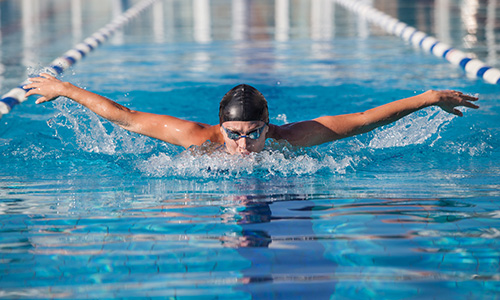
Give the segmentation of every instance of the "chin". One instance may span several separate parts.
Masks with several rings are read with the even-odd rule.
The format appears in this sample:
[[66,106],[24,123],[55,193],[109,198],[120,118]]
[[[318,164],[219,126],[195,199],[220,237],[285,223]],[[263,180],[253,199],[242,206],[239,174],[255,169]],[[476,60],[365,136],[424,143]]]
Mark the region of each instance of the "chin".
[[250,155],[248,154],[259,152],[263,150],[263,147],[255,147],[245,148],[245,149],[237,147],[233,148],[230,148],[226,147],[226,151],[230,154],[234,155],[235,154]]
[[255,151],[253,151],[246,149],[226,149],[227,152],[232,155],[248,155]]

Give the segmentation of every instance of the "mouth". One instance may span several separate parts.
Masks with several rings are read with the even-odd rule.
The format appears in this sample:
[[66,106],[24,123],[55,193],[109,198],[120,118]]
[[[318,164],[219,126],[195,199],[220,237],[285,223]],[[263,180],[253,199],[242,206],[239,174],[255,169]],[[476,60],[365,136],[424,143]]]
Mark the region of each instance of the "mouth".
[[245,155],[249,155],[251,152],[245,149],[246,150],[241,150],[241,149],[237,152],[240,154]]

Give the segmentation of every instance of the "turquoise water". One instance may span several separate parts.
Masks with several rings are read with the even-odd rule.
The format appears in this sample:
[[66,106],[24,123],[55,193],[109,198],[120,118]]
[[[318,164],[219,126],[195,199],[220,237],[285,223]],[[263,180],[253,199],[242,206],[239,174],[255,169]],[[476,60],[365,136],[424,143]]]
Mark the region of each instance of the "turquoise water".
[[[427,299],[496,299],[499,292],[500,175],[498,87],[468,77],[446,62],[405,45],[401,40],[372,31],[366,38],[357,33],[357,19],[336,8],[335,33],[332,37],[316,39],[307,34],[309,27],[292,18],[289,40],[273,39],[273,26],[251,25],[246,40],[231,39],[230,20],[213,17],[213,29],[210,41],[197,41],[188,22],[190,12],[176,1],[178,11],[172,33],[167,26],[160,40],[147,21],[150,14],[132,23],[121,37],[101,47],[62,75],[62,79],[100,93],[132,109],[168,114],[206,123],[216,123],[219,100],[230,87],[243,82],[256,86],[269,100],[271,123],[280,124],[313,118],[320,115],[356,112],[431,89],[456,89],[479,96],[481,110],[466,110],[462,119],[431,108],[364,135],[306,149],[291,149],[269,142],[264,152],[244,158],[186,150],[122,130],[66,99],[36,106],[31,98],[0,119],[0,148],[3,154],[0,166],[0,298],[108,299],[112,298],[249,299]],[[51,46],[40,42],[39,64],[13,73],[5,72],[2,93],[23,80],[22,72],[35,73],[42,65],[71,47],[72,37]],[[12,52],[19,32],[8,33],[2,23],[3,53]],[[257,1],[251,18],[272,16],[266,1]],[[2,60],[6,70],[16,69],[6,59]],[[214,9],[226,1],[213,1]],[[49,20],[59,20],[56,12]]]

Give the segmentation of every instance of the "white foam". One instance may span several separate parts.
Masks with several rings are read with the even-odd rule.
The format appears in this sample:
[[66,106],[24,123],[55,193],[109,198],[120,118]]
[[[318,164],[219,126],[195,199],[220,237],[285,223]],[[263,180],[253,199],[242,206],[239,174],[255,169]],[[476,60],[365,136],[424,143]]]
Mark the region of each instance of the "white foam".
[[149,145],[150,138],[127,132],[119,127],[115,126],[86,109],[76,104],[69,100],[60,99],[55,102],[55,108],[60,111],[52,118],[48,122],[49,126],[55,130],[55,135],[62,140],[64,144],[71,144],[76,143],[78,148],[86,152],[109,154],[109,155],[125,153],[143,153],[151,150],[151,145]]
[[[455,117],[437,108],[427,108],[388,126],[374,131],[373,136],[367,143],[360,142],[359,138],[349,139],[310,148],[294,148],[289,145],[268,141],[264,151],[246,156],[232,155],[225,153],[220,145],[208,144],[198,147],[193,147],[187,150],[145,137],[128,132],[98,117],[93,113],[70,101],[62,99],[54,103],[59,112],[48,124],[55,130],[55,135],[61,139],[64,144],[72,144],[84,152],[110,155],[133,154],[129,161],[132,168],[149,177],[218,178],[234,178],[252,176],[263,178],[318,175],[345,174],[370,160],[370,149],[381,149],[395,147],[402,147],[427,143],[432,146],[440,138],[439,131]],[[487,146],[474,144],[462,151],[460,146],[453,151],[477,155],[487,151]],[[284,116],[282,122],[286,120]]]
[[148,176],[158,177],[171,176],[214,178],[235,178],[246,176],[272,177],[276,176],[285,177],[292,176],[313,175],[319,172],[326,172],[330,174],[343,174],[348,169],[355,166],[357,162],[354,158],[349,156],[337,157],[330,153],[320,154],[311,149],[304,149],[300,151],[292,150],[286,147],[267,144],[266,149],[259,153],[253,153],[246,156],[230,155],[222,151],[218,151],[204,154],[200,151],[187,150],[177,155],[170,155],[166,153],[155,154],[146,160],[140,161],[136,164],[136,168],[142,173]]
[[439,130],[441,128],[452,120],[454,116],[436,108],[429,108],[422,111],[418,114],[414,114],[396,122],[392,126],[378,130],[373,138],[369,143],[368,147],[378,149],[396,147],[402,147],[410,145],[422,144],[427,141],[436,134]]

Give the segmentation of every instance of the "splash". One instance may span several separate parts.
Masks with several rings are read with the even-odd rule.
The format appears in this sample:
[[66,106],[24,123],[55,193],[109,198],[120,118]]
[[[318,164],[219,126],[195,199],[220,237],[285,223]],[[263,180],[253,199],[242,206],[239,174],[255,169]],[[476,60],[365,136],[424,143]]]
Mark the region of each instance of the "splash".
[[207,147],[212,149],[212,145],[206,143],[200,147],[194,147],[175,156],[171,156],[166,153],[155,154],[146,160],[138,162],[136,166],[143,174],[154,177],[175,176],[186,177],[219,178],[238,178],[246,176],[256,176],[266,178],[313,175],[325,172],[329,174],[344,174],[348,168],[354,168],[359,159],[353,156],[336,157],[330,151],[323,154],[312,149],[297,150],[287,146],[276,145],[269,141],[264,151],[243,156],[226,154],[223,150],[213,151],[206,151]]
[[[438,109],[430,108],[403,119],[389,126],[377,130],[363,137],[352,138],[309,148],[294,148],[287,144],[268,141],[264,151],[245,156],[231,155],[224,152],[219,145],[209,143],[186,150],[166,143],[128,132],[102,119],[86,109],[68,100],[60,100],[54,103],[58,112],[49,122],[49,126],[55,130],[55,134],[66,146],[70,145],[83,152],[117,156],[123,157],[121,167],[130,168],[147,177],[218,178],[256,177],[263,178],[322,175],[341,175],[365,167],[374,161],[384,160],[377,150],[383,150],[389,156],[397,155],[394,150],[403,149],[406,155],[413,155],[405,150],[407,146],[424,145],[421,147],[432,147],[440,153],[465,153],[474,156],[491,148],[485,138],[475,141],[466,137],[467,144],[444,139],[440,142],[442,130],[455,117]],[[275,121],[283,124],[286,120],[286,116],[282,115]],[[422,150],[413,148],[412,152]]]
[[347,154],[339,155],[332,146],[324,147],[325,151],[318,151],[314,148],[302,149],[294,148],[289,145],[268,141],[265,151],[246,156],[230,155],[219,149],[220,145],[207,143],[199,147],[193,147],[185,151],[177,147],[126,131],[104,120],[88,110],[66,99],[61,99],[53,103],[58,112],[48,123],[55,132],[55,136],[62,141],[65,146],[71,146],[84,152],[108,155],[119,155],[127,158],[130,167],[149,177],[170,177],[168,176],[199,178],[237,178],[245,176],[255,176],[267,178],[274,177],[303,176],[323,173],[332,174],[345,174],[348,169],[353,169],[360,159],[354,155]]
[[434,136],[439,140],[439,135],[436,136],[440,129],[447,125],[454,117],[454,116],[436,108],[429,108],[407,117],[393,124],[392,126],[379,130],[372,140],[370,142],[368,146],[375,149],[398,147],[404,147],[410,145],[422,144]]
[[153,146],[151,139],[137,134],[128,132],[117,126],[113,126],[110,122],[104,120],[89,110],[78,105],[67,99],[58,99],[53,106],[59,111],[55,116],[48,121],[48,126],[55,130],[55,136],[59,138],[66,146],[76,142],[76,148],[80,149],[86,152],[107,154],[109,155],[125,153],[141,153],[150,152]]

